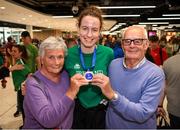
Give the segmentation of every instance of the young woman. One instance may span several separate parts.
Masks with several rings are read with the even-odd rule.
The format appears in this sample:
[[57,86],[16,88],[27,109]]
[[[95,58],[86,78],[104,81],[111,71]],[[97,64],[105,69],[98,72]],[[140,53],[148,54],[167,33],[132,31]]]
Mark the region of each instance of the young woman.
[[14,82],[15,91],[17,91],[17,111],[16,113],[22,112],[23,118],[24,121],[24,114],[23,105],[23,101],[24,97],[21,92],[21,83],[25,81],[27,77],[30,72],[30,70],[26,64],[25,61],[25,59],[28,59],[28,57],[26,49],[23,45],[13,45],[12,48],[12,56],[14,63],[12,67],[8,69],[12,72],[13,84]]
[[[114,57],[113,54],[113,50],[110,48],[101,45],[97,45],[97,44],[99,42],[100,32],[102,28],[103,19],[102,21],[101,11],[97,8],[92,6],[87,8],[80,14],[78,21],[78,30],[79,36],[78,45],[77,45],[73,47],[68,50],[68,55],[65,61],[65,67],[71,77],[76,74],[82,74],[80,75],[88,81],[89,81],[89,84],[81,87],[79,92],[77,96],[75,107],[74,114],[73,128],[77,129],[82,128],[86,129],[99,128],[105,128],[105,113],[107,105],[107,101],[105,97],[102,93],[100,88],[96,86],[91,84],[91,80],[92,80],[94,76],[100,73],[106,75],[108,75],[107,71],[109,64]],[[76,80],[77,84],[81,84],[83,82],[80,80]]]

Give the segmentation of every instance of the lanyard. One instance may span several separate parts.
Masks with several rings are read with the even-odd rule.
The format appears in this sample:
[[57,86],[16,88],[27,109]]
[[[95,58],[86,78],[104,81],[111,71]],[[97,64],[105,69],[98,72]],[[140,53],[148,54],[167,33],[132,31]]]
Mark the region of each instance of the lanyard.
[[83,70],[87,71],[92,70],[94,69],[96,60],[96,46],[93,53],[92,61],[92,63],[91,67],[87,68],[85,65],[83,54],[81,48],[82,47],[79,47],[79,51],[80,59]]

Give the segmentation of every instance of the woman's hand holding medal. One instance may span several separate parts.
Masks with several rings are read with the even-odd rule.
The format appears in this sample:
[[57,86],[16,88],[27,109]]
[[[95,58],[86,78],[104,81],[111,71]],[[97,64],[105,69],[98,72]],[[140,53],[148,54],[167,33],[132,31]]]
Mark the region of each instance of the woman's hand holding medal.
[[66,93],[67,96],[73,100],[76,96],[76,95],[79,91],[79,88],[82,86],[90,84],[88,83],[90,82],[86,80],[83,75],[79,74],[75,74],[72,78],[71,76],[70,85],[70,86],[67,92]]
[[102,93],[109,99],[112,99],[114,96],[114,92],[111,86],[110,82],[109,77],[108,77],[105,75],[101,73],[97,74],[96,73],[93,77],[93,78],[91,82],[92,85],[95,85],[101,88]]

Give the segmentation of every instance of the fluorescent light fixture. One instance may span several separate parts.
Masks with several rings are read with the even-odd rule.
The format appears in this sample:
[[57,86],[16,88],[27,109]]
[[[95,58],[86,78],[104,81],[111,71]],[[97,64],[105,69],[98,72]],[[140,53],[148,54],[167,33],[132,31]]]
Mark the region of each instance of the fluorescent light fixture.
[[39,29],[34,29],[33,32],[41,32],[43,30]]
[[180,14],[162,14],[162,16],[180,16]]
[[169,18],[148,18],[148,20],[179,20],[180,18],[180,17],[172,17],[174,18],[171,17]]
[[97,8],[102,9],[133,9],[146,8],[156,8],[156,6],[105,6],[101,7],[97,7]]
[[117,25],[113,26],[114,27],[109,30],[112,31],[113,31],[117,29],[121,26],[123,25],[121,24],[115,24]]
[[159,26],[156,24],[151,25],[154,27],[155,27]]
[[140,25],[147,25],[160,24],[169,24],[169,22],[139,22]]
[[56,19],[57,18],[73,18],[73,16],[53,16],[51,17]]
[[3,6],[1,6],[0,9],[5,10],[3,9],[7,9]]
[[102,15],[102,17],[139,17],[141,16],[136,14],[134,15]]
[[126,23],[118,23],[118,25],[126,25]]

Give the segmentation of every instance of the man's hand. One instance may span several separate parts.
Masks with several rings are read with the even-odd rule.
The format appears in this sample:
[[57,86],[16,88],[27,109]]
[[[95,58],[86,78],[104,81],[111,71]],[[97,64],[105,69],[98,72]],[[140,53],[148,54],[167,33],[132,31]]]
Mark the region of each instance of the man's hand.
[[98,74],[94,75],[93,79],[91,83],[93,85],[95,85],[101,88],[102,93],[109,99],[111,99],[109,100],[113,99],[114,95],[114,92],[111,86],[110,82],[109,77],[105,76],[106,75],[99,73],[101,74]]

